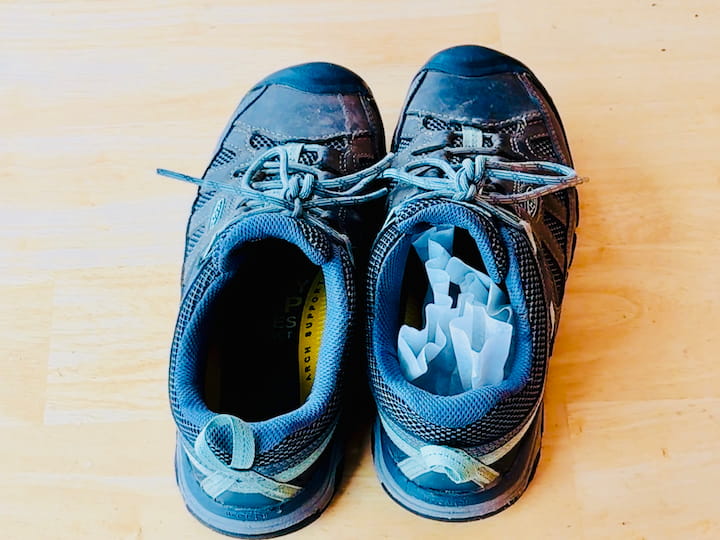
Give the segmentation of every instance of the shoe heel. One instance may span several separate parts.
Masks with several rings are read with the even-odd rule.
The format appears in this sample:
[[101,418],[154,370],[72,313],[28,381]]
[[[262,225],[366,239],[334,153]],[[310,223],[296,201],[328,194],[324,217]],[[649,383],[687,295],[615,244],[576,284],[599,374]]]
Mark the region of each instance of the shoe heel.
[[489,517],[509,507],[523,494],[533,477],[540,458],[543,417],[541,408],[529,429],[518,444],[518,449],[512,465],[500,477],[497,483],[485,490],[459,491],[452,493],[446,490],[435,490],[421,486],[407,479],[400,470],[392,457],[387,446],[393,444],[384,433],[379,421],[376,423],[373,435],[373,454],[376,471],[383,487],[390,497],[406,509],[420,516],[436,520],[455,522],[470,521]]

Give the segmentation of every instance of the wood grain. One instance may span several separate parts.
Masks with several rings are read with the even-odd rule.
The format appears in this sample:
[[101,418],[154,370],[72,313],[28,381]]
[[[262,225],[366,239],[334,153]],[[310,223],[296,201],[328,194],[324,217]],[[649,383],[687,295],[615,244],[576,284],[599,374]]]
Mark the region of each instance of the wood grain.
[[332,60],[359,72],[372,87],[391,133],[412,74],[435,51],[458,43],[477,43],[499,48],[529,64],[550,90],[563,116],[578,169],[593,180],[581,189],[582,227],[548,386],[543,456],[535,480],[523,498],[508,511],[482,522],[452,525],[423,520],[401,509],[385,496],[372,471],[366,429],[353,440],[341,492],[325,514],[296,538],[720,538],[717,490],[720,478],[720,110],[720,3],[696,0],[414,1],[288,0],[284,2],[0,2],[0,333],[0,438],[0,537],[9,539],[70,538],[114,539],[217,538],[187,514],[174,484],[172,465],[174,434],[166,399],[167,353],[176,312],[184,229],[194,188],[154,176],[157,165],[199,174],[236,100],[259,78],[286,65],[313,60]]

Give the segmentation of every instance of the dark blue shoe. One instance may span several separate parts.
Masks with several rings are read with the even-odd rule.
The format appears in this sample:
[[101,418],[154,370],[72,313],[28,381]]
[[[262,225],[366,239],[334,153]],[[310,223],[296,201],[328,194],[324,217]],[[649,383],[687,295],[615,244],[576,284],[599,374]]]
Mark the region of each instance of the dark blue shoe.
[[524,492],[538,463],[543,422],[543,395],[548,361],[558,325],[565,284],[575,244],[575,230],[578,220],[577,178],[559,116],[545,89],[524,64],[495,51],[473,45],[444,50],[432,57],[414,78],[391,145],[395,156],[386,177],[392,181],[387,220],[371,251],[368,282],[368,323],[369,375],[379,415],[374,428],[373,456],[377,473],[389,496],[414,513],[437,520],[462,521],[487,517],[509,506]]
[[356,317],[355,261],[363,261],[366,253],[386,192],[378,176],[386,164],[378,163],[385,154],[383,130],[372,95],[360,77],[337,65],[317,63],[287,68],[264,79],[243,98],[221,138],[214,156],[202,179],[162,170],[160,174],[200,185],[188,225],[182,284],[182,299],[171,352],[169,375],[170,406],[178,429],[175,463],[178,485],[189,511],[207,526],[225,534],[242,537],[269,537],[295,530],[318,516],[333,498],[343,452],[338,429],[342,380],[348,367],[351,333]]

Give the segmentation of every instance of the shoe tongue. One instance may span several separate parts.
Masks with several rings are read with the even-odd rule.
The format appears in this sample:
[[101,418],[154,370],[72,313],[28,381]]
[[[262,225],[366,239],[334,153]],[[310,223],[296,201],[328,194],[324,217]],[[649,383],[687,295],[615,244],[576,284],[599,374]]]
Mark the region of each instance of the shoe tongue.
[[273,213],[268,213],[245,217],[227,226],[218,236],[212,255],[215,259],[218,267],[224,271],[233,271],[240,262],[237,256],[237,249],[244,244],[272,238],[283,240],[300,248],[313,264],[321,266],[329,261],[332,255],[332,246],[327,234],[316,227],[298,219],[289,216]]
[[442,159],[449,157],[452,164],[458,164],[462,159],[463,155],[452,155],[448,156],[447,151],[455,148],[476,149],[478,153],[489,155],[497,155],[511,157],[515,155],[510,143],[511,137],[505,133],[485,130],[475,126],[432,119],[432,122],[423,122],[423,129],[412,146],[416,149],[424,147],[431,150],[423,155],[427,157],[436,157]]
[[485,132],[478,128],[464,125],[461,127],[460,138],[461,146],[473,148],[494,148],[498,147],[500,143],[500,139],[499,135]]
[[283,146],[288,150],[288,156],[291,161],[298,163],[315,167],[331,174],[331,176],[335,176],[344,174],[344,168],[341,151],[336,148],[327,145],[307,143],[288,143]]
[[341,134],[331,138],[306,141],[294,139],[274,139],[262,133],[256,132],[250,137],[250,146],[256,150],[266,150],[280,146],[289,150],[291,161],[302,164],[315,167],[333,176],[341,176],[350,174],[370,165],[376,161],[376,152],[372,138],[368,136],[353,136],[349,133]]
[[334,176],[346,174],[346,161],[343,157],[349,143],[346,137],[339,137],[327,141],[311,142],[303,142],[290,140],[284,141],[276,141],[265,135],[257,133],[250,138],[250,145],[257,150],[268,150],[277,146],[282,146],[288,150],[290,161],[318,168],[327,172]]

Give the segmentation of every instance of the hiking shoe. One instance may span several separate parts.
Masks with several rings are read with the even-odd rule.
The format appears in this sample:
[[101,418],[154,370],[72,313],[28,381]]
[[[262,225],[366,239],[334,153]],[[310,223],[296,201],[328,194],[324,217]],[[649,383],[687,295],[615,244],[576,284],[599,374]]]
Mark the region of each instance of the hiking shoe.
[[526,489],[539,459],[543,417],[543,395],[548,360],[557,328],[567,274],[575,244],[579,200],[574,186],[582,181],[575,174],[561,121],[549,95],[527,67],[504,54],[478,46],[460,46],[437,53],[414,78],[391,145],[395,156],[385,175],[391,182],[387,219],[371,251],[367,289],[369,377],[378,412],[373,435],[374,465],[386,492],[402,506],[420,515],[438,520],[461,521],[486,517],[512,504]]
[[188,224],[182,280],[182,298],[170,356],[169,379],[170,404],[177,427],[175,466],[178,485],[189,511],[208,527],[235,537],[269,537],[295,530],[319,515],[333,497],[342,453],[338,432],[341,387],[356,310],[353,256],[350,246],[362,246],[373,216],[368,214],[375,201],[382,208],[385,191],[377,177],[386,165],[377,162],[385,155],[383,130],[373,98],[365,83],[352,72],[333,64],[313,63],[283,69],[258,83],[242,100],[221,137],[212,160],[201,179],[160,169],[160,174],[200,185]]

